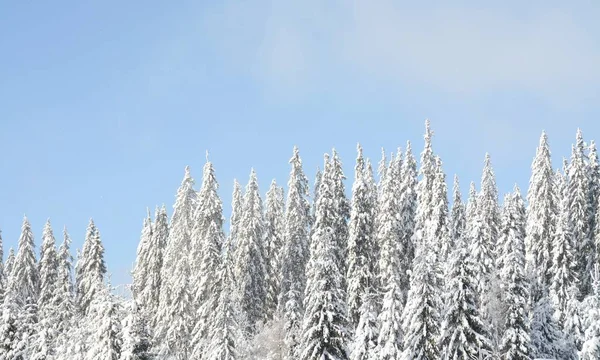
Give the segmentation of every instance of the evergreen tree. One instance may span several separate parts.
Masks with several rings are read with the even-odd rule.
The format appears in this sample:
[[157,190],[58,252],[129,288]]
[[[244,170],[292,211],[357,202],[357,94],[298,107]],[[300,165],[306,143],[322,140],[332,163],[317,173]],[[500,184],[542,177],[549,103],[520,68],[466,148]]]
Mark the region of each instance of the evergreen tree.
[[576,271],[577,277],[581,280],[579,284],[580,300],[589,293],[590,285],[590,275],[594,261],[594,255],[593,243],[590,237],[590,224],[591,212],[589,194],[589,188],[590,182],[586,164],[585,146],[582,134],[580,130],[577,131],[576,145],[572,147],[571,161],[569,166],[568,177],[568,188],[569,206],[570,212],[569,216],[573,224],[573,230],[574,242],[576,251],[577,267]]
[[365,360],[374,359],[376,352],[376,348],[378,337],[378,326],[376,306],[376,300],[372,292],[373,292],[370,287],[364,292],[364,297],[361,302],[360,317],[358,324],[355,331],[354,340],[350,357],[351,360]]
[[379,202],[379,209],[377,214],[375,238],[379,246],[380,251],[378,268],[379,268],[378,278],[379,292],[384,296],[381,300],[382,306],[378,316],[379,334],[375,351],[376,358],[392,360],[398,358],[402,350],[403,335],[401,325],[403,308],[408,287],[403,287],[407,280],[407,276],[401,273],[402,269],[403,254],[406,249],[401,248],[405,242],[398,242],[400,225],[397,213],[399,199],[395,195],[395,182],[397,167],[390,166],[386,172],[382,186],[382,190]]
[[[595,214],[597,214],[600,197],[600,164],[596,147],[595,141],[591,139],[589,147],[589,152],[588,156],[589,160],[588,166],[589,180],[590,181],[589,188],[590,217],[590,239],[594,240],[597,237],[596,230],[600,225],[596,225],[596,218]],[[594,241],[593,245],[597,252],[599,251]]]
[[582,305],[584,314],[588,314],[585,318],[584,325],[585,330],[584,335],[584,340],[580,354],[580,359],[587,360],[591,360],[600,358],[600,269],[596,265],[592,277],[592,294],[585,298]]
[[480,221],[478,224],[480,227],[476,241],[479,243],[480,247],[476,254],[476,262],[480,263],[479,284],[480,284],[479,291],[482,294],[487,291],[492,272],[494,271],[494,258],[496,251],[495,247],[498,237],[500,221],[499,220],[498,193],[495,180],[495,176],[491,164],[490,154],[486,154],[485,161],[481,183],[481,191],[477,203],[477,210]]
[[453,197],[450,220],[450,225],[449,227],[450,237],[455,245],[461,238],[463,242],[466,235],[466,212],[464,203],[462,201],[458,176],[456,174],[454,177],[453,190]]
[[273,180],[266,197],[265,224],[266,264],[267,263],[268,282],[267,295],[265,307],[267,319],[272,319],[277,307],[278,299],[281,289],[281,269],[283,241],[284,221],[284,191],[282,187],[278,186],[275,180]]
[[[333,200],[337,208],[340,217],[334,218],[335,224],[335,230],[333,234],[335,243],[334,249],[340,253],[336,256],[336,261],[338,261],[338,267],[343,274],[345,274],[347,270],[346,262],[347,254],[349,229],[348,228],[348,220],[350,216],[350,205],[346,195],[344,181],[346,178],[343,172],[341,161],[335,149],[333,148],[331,160],[334,198]],[[342,281],[342,286],[346,289],[345,279],[343,276]]]
[[120,360],[150,360],[151,356],[149,352],[150,346],[147,320],[141,311],[140,312],[135,301],[131,301],[129,304],[126,316],[123,320],[121,325],[122,333],[122,341],[120,355]]
[[[475,269],[471,255],[468,249],[464,233],[460,230],[460,226],[456,226],[458,230],[454,232],[455,247],[450,254],[445,295],[445,301],[446,307],[441,329],[441,333],[439,342],[443,359],[478,359],[487,354],[491,348],[490,341],[479,314],[476,298]],[[453,208],[455,215],[453,223],[457,225],[461,222],[460,217],[465,217],[459,206]],[[455,186],[454,199],[460,201],[460,195],[457,178],[455,176]]]
[[283,313],[285,332],[285,342],[290,351],[288,355],[291,360],[296,358],[295,352],[299,337],[303,313],[303,298],[306,282],[305,269],[309,254],[308,249],[309,240],[310,206],[308,200],[308,181],[302,170],[302,163],[297,146],[295,147],[292,158],[290,158],[291,170],[288,182],[288,193],[286,203],[281,266],[281,292],[279,298],[279,312]]
[[4,269],[5,271],[6,287],[5,291],[8,291],[8,286],[15,260],[15,255],[14,248],[11,247],[9,250],[9,254],[5,263]]
[[438,252],[438,260],[436,261],[442,262],[447,259],[453,246],[449,231],[447,186],[446,184],[445,173],[443,172],[441,159],[437,156],[435,157],[436,165],[436,176],[434,181],[432,205],[433,209],[432,216],[433,226],[435,226],[435,231],[433,235],[434,243],[433,251]]
[[373,284],[374,276],[372,253],[374,246],[373,226],[374,220],[374,198],[372,193],[375,189],[371,188],[368,182],[369,175],[366,168],[361,146],[357,145],[358,154],[355,169],[355,178],[352,191],[352,208],[349,225],[347,282],[348,286],[347,295],[348,314],[353,328],[357,328],[361,315],[362,301],[365,297],[365,291]]
[[499,242],[503,247],[499,249],[502,260],[502,265],[500,274],[501,282],[504,293],[505,312],[504,333],[502,339],[501,351],[505,359],[530,359],[530,348],[529,327],[526,310],[528,296],[527,281],[525,275],[525,207],[519,189],[515,185],[515,192],[506,199],[502,222],[502,229]]
[[216,275],[219,280],[220,287],[218,303],[213,321],[211,324],[211,328],[208,345],[206,349],[205,358],[208,360],[233,360],[241,358],[239,349],[243,339],[239,322],[239,312],[237,299],[232,297],[235,293],[232,270],[229,268],[230,261],[225,257],[221,263],[219,271]]
[[145,316],[151,320],[158,311],[160,302],[160,295],[162,288],[162,272],[164,252],[166,248],[169,235],[169,231],[168,216],[164,205],[159,209],[155,209],[155,219],[152,234],[144,262],[148,265],[145,271],[147,278],[145,282],[143,290],[141,290],[142,295],[142,299],[145,299],[143,308],[139,310],[145,313]]
[[[232,201],[231,208],[232,210],[230,220],[230,228],[229,235],[226,240],[228,245],[224,247],[224,253],[228,252],[232,254],[235,248],[239,234],[240,223],[242,215],[243,207],[243,195],[241,186],[238,181],[234,179],[234,187],[232,195]],[[233,256],[229,256],[230,260],[232,260]]]
[[104,249],[98,229],[91,218],[87,230],[86,235],[81,254],[77,262],[76,271],[76,293],[79,307],[84,314],[88,314],[91,302],[96,297],[97,293],[104,288],[104,279],[107,270],[104,260]]
[[11,270],[11,274],[8,286],[7,294],[16,305],[21,309],[32,303],[37,303],[39,292],[39,275],[36,262],[35,248],[33,236],[28,218],[24,217],[21,234],[18,244],[18,251]]
[[530,340],[531,350],[531,357],[535,359],[572,359],[564,345],[564,339],[563,335],[555,321],[553,313],[554,311],[546,293],[542,292],[539,300],[536,302],[532,312]]
[[72,267],[73,259],[70,253],[71,240],[65,227],[63,231],[63,241],[59,248],[58,255],[58,272],[55,298],[53,301],[56,307],[57,319],[54,325],[59,338],[68,332],[72,324],[72,319],[76,316],[76,311],[72,278]]
[[118,317],[119,313],[118,303],[105,284],[102,288],[98,289],[90,305],[89,313],[90,317],[90,324],[93,324],[93,330],[91,333],[91,345],[87,353],[86,360],[118,360],[120,356],[121,346],[119,336],[121,329]]
[[414,234],[416,210],[417,210],[417,172],[416,161],[412,153],[411,143],[407,141],[405,156],[399,176],[401,180],[398,198],[399,236],[399,240],[401,244],[400,253],[401,255],[399,264],[400,288],[402,292],[402,306],[405,306],[408,291],[410,284],[410,278],[409,274],[411,269],[415,251],[415,246],[412,239]]
[[150,258],[149,256],[152,249],[153,244],[152,240],[153,236],[153,225],[149,209],[147,209],[147,216],[144,218],[141,237],[137,250],[137,255],[134,269],[132,273],[133,282],[132,287],[132,294],[134,299],[140,306],[144,307],[152,294],[147,290],[150,290],[147,284],[150,280],[151,276],[150,272],[152,267],[155,266],[154,261],[159,259]]
[[162,279],[160,297],[160,306],[157,312],[155,331],[153,335],[156,352],[160,356],[166,358],[170,357],[179,360],[187,360],[189,353],[189,345],[191,329],[191,323],[193,316],[191,292],[190,265],[188,259],[190,244],[191,231],[193,224],[193,211],[197,205],[197,193],[193,190],[194,181],[190,174],[190,168],[186,166],[184,178],[177,192],[171,223],[168,242],[165,249],[161,274]]
[[265,320],[265,301],[267,293],[267,268],[265,263],[264,224],[264,212],[255,171],[252,168],[249,182],[245,191],[243,213],[240,225],[240,232],[235,254],[236,260],[234,272],[238,288],[241,293],[240,299],[242,310],[246,316],[247,322],[246,331],[249,335],[254,334],[258,322]]
[[193,286],[194,302],[197,306],[196,321],[191,345],[192,353],[192,358],[199,358],[198,354],[202,354],[216,308],[220,290],[218,282],[215,276],[219,270],[225,237],[223,230],[222,203],[218,195],[218,185],[212,163],[208,160],[203,169],[203,183],[199,195],[199,200],[197,212],[197,220],[193,232],[194,243],[197,250],[197,256],[189,259],[195,279]]
[[337,360],[348,359],[348,335],[345,300],[345,294],[342,286],[343,274],[338,265],[341,259],[336,259],[342,252],[335,247],[341,244],[336,241],[335,232],[339,229],[340,219],[344,217],[343,209],[335,199],[339,196],[337,192],[339,184],[339,170],[336,170],[334,162],[326,162],[324,172],[319,191],[319,197],[313,235],[311,252],[307,270],[308,279],[306,288],[305,303],[306,311],[304,315],[302,340],[300,349],[302,349],[300,359],[307,360]]
[[552,263],[552,242],[555,232],[555,219],[558,213],[558,205],[555,201],[556,197],[556,186],[554,182],[555,176],[552,167],[550,150],[546,133],[542,132],[536,154],[531,167],[532,171],[527,198],[529,205],[527,210],[526,245],[527,267],[529,271],[535,271],[539,282],[545,285],[549,283],[550,277],[549,270]]
[[576,261],[574,248],[573,225],[570,218],[569,199],[566,195],[566,187],[565,180],[560,172],[555,175],[557,188],[557,192],[564,195],[560,199],[558,215],[554,226],[555,232],[552,241],[552,267],[548,270],[551,276],[550,291],[550,299],[556,312],[555,316],[561,326],[564,324],[569,296],[569,288],[573,285],[576,280]]
[[468,238],[472,236],[474,230],[473,229],[478,212],[477,211],[477,200],[478,194],[474,182],[470,182],[469,195],[467,202],[466,209],[466,233]]

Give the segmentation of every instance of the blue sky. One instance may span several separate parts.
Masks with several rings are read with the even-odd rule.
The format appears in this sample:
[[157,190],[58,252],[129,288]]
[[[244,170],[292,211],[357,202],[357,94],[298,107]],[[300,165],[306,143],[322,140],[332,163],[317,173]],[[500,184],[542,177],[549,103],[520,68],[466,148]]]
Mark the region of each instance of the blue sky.
[[417,154],[421,150],[424,118],[430,118],[435,133],[434,150],[442,157],[449,181],[458,172],[465,192],[471,179],[479,182],[485,151],[491,154],[501,194],[511,190],[515,181],[526,191],[531,161],[542,129],[548,132],[556,166],[568,155],[578,126],[582,128],[586,139],[593,139],[600,130],[600,7],[594,2],[510,1],[498,8],[462,0],[451,7],[441,2],[359,1],[324,1],[280,2],[227,0],[220,2],[193,1],[1,2],[0,11],[0,223],[6,249],[17,244],[23,213],[30,217],[38,244],[44,222],[49,216],[57,233],[67,224],[76,248],[81,246],[89,217],[94,217],[106,246],[106,258],[115,284],[127,281],[146,208],[165,203],[170,211],[185,165],[190,165],[199,185],[206,149],[215,165],[227,216],[234,177],[245,183],[251,167],[256,168],[263,193],[273,178],[285,185],[292,146],[299,145],[307,174],[312,178],[324,152],[337,147],[351,182],[356,143],[360,141],[367,155],[378,162],[382,145],[390,152],[410,139]]

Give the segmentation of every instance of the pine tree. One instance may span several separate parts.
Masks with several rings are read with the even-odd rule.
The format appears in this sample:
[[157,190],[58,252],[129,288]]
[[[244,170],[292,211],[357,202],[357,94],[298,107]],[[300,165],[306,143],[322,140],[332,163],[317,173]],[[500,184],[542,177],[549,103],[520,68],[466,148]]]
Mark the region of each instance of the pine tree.
[[76,293],[79,306],[84,315],[88,313],[91,302],[95,298],[97,293],[103,289],[104,285],[104,277],[107,271],[104,259],[104,249],[98,229],[94,223],[93,219],[90,219],[82,251],[77,262],[76,271]]
[[[341,161],[335,149],[333,149],[331,158],[334,199],[333,200],[340,216],[334,219],[335,223],[335,230],[333,234],[336,244],[334,248],[340,252],[336,257],[340,271],[345,274],[347,270],[346,262],[347,254],[349,229],[348,228],[348,220],[350,216],[350,205],[346,195],[344,181],[346,178],[343,172]],[[342,286],[346,289],[345,278],[342,278]]]
[[240,225],[240,233],[235,255],[236,261],[234,272],[238,288],[241,293],[240,299],[242,310],[246,316],[247,322],[246,330],[247,334],[254,334],[258,322],[265,320],[265,302],[267,290],[267,284],[266,280],[267,272],[265,261],[264,226],[264,212],[255,171],[252,168],[249,182],[245,191],[243,213]]
[[466,210],[466,228],[465,230],[468,237],[472,236],[474,230],[473,229],[475,222],[476,217],[478,213],[477,208],[477,200],[478,194],[474,182],[470,182],[469,195],[467,200],[467,204],[465,208]]
[[386,172],[382,185],[382,190],[379,201],[379,208],[377,214],[375,237],[380,250],[378,269],[378,291],[383,297],[380,301],[382,305],[378,316],[379,334],[375,351],[376,358],[392,360],[398,358],[402,350],[403,335],[401,325],[403,308],[408,287],[402,287],[407,281],[407,276],[401,273],[404,256],[406,249],[401,248],[405,242],[398,242],[400,227],[400,223],[397,216],[398,203],[401,199],[396,198],[395,187],[396,167],[390,166]]
[[28,219],[24,217],[21,234],[18,244],[18,251],[11,270],[11,274],[7,292],[7,296],[10,296],[16,305],[22,309],[26,305],[37,302],[39,291],[39,275],[36,262],[34,239]]
[[566,187],[565,180],[559,171],[555,177],[558,194],[564,194],[560,199],[558,215],[555,226],[555,232],[552,241],[552,267],[548,270],[551,276],[550,289],[550,298],[555,310],[555,316],[558,320],[559,325],[563,326],[565,319],[567,304],[569,297],[569,288],[573,285],[576,280],[576,261],[574,249],[573,225],[570,218],[569,199],[566,192]]
[[[487,354],[491,348],[490,341],[480,316],[476,300],[476,280],[474,272],[475,269],[471,255],[468,249],[464,233],[459,226],[455,226],[454,236],[455,246],[450,255],[447,277],[445,301],[446,307],[441,329],[441,333],[439,342],[443,359],[477,359]],[[453,223],[460,224],[462,216],[464,221],[464,214],[459,205],[452,208],[455,215]],[[455,185],[454,200],[460,202],[460,195],[457,178],[455,176]]]
[[435,227],[435,231],[433,236],[434,242],[434,246],[433,250],[438,253],[438,261],[442,262],[445,259],[447,259],[453,246],[449,231],[447,187],[446,183],[445,174],[442,168],[442,163],[440,158],[436,156],[435,158],[436,164],[436,175],[433,188],[433,200],[432,204],[433,209],[432,216],[432,220]]
[[[596,237],[596,230],[600,225],[596,225],[596,218],[595,214],[597,214],[600,197],[600,163],[596,147],[595,141],[591,139],[589,147],[589,152],[588,156],[589,160],[588,166],[589,180],[590,181],[589,188],[590,220],[590,239],[594,240]],[[593,243],[597,253],[599,251],[595,243]]]
[[590,223],[591,211],[589,199],[589,176],[585,159],[585,146],[582,134],[580,130],[577,131],[576,145],[572,147],[571,161],[569,167],[568,175],[569,181],[568,189],[570,216],[573,226],[574,241],[576,252],[577,266],[576,275],[581,280],[579,284],[580,300],[589,293],[590,285],[590,275],[594,261],[594,254],[593,243],[590,237]]
[[376,300],[372,289],[369,287],[364,293],[364,297],[361,302],[360,316],[358,324],[355,331],[354,339],[352,349],[350,356],[350,360],[365,360],[374,359],[376,352],[376,348],[378,337],[378,326],[376,304]]
[[398,198],[399,238],[401,244],[400,253],[402,255],[399,262],[400,288],[402,292],[402,306],[405,306],[408,291],[410,284],[410,278],[409,274],[411,269],[415,252],[415,246],[413,239],[417,206],[417,172],[416,161],[412,153],[411,143],[407,142],[404,161],[402,163],[402,168],[399,175],[401,180]]
[[[224,248],[224,253],[228,253],[233,254],[237,243],[237,239],[239,235],[240,223],[242,215],[243,207],[243,195],[241,186],[238,181],[234,179],[234,184],[232,196],[231,213],[230,222],[230,226],[229,235],[226,240],[227,244]],[[234,256],[229,256],[230,260],[232,260]]]
[[155,331],[153,335],[156,353],[160,356],[167,358],[172,357],[179,360],[187,360],[189,353],[189,345],[191,329],[191,321],[193,317],[190,276],[190,266],[188,259],[190,244],[191,231],[193,224],[193,211],[197,205],[197,194],[193,188],[194,181],[190,174],[190,168],[186,166],[184,178],[177,192],[167,246],[164,253],[161,275],[162,279],[160,297],[160,306],[157,312]]
[[72,321],[76,314],[73,284],[72,283],[72,267],[73,259],[70,253],[71,240],[65,227],[63,231],[63,241],[59,248],[58,255],[58,272],[55,299],[53,301],[56,307],[57,320],[54,325],[59,338],[66,333],[71,327]]
[[128,306],[127,313],[121,324],[122,340],[120,355],[120,360],[150,360],[151,356],[149,352],[150,346],[147,320],[141,311],[139,310],[135,301],[131,301]]
[[9,254],[5,263],[4,269],[5,271],[6,286],[5,291],[8,291],[8,286],[15,260],[15,255],[14,248],[11,247],[9,250]]
[[145,282],[143,290],[141,290],[144,306],[140,311],[145,312],[145,316],[152,321],[154,316],[158,312],[160,301],[160,294],[162,290],[162,285],[163,281],[162,276],[163,259],[169,235],[169,231],[168,216],[164,205],[159,209],[155,209],[155,221],[153,227],[152,235],[150,239],[150,245],[146,254],[146,259],[144,262],[148,265],[145,271],[147,278]]
[[235,288],[233,280],[233,274],[229,265],[230,263],[225,256],[216,275],[220,285],[219,297],[214,319],[211,325],[210,337],[204,358],[208,360],[232,360],[241,359],[239,348],[243,340],[239,322],[239,312],[237,299],[232,297],[235,293]]
[[528,295],[527,282],[525,274],[525,207],[519,190],[516,186],[513,194],[509,195],[505,201],[502,223],[502,229],[499,242],[503,247],[499,250],[502,260],[502,265],[500,274],[501,282],[504,294],[505,312],[504,333],[502,339],[501,351],[505,359],[530,359],[530,349],[529,326],[526,312]]
[[99,288],[89,306],[90,324],[93,324],[93,330],[91,334],[91,345],[86,356],[86,360],[118,360],[120,356],[121,346],[119,336],[121,330],[118,317],[119,313],[118,304],[105,284],[103,288]]
[[132,273],[133,282],[132,287],[132,294],[134,299],[141,307],[145,307],[147,302],[152,294],[147,290],[150,290],[146,283],[151,279],[150,269],[154,266],[153,262],[159,259],[150,258],[149,256],[152,249],[153,227],[152,221],[149,208],[147,210],[147,215],[144,219],[140,241],[137,250],[137,255],[134,269]]
[[336,160],[329,162],[326,157],[326,163],[321,184],[319,190],[319,197],[315,222],[311,242],[312,246],[307,269],[308,278],[305,295],[305,305],[306,311],[304,315],[302,339],[300,349],[302,349],[300,360],[339,360],[348,359],[348,324],[346,316],[345,295],[343,287],[343,271],[337,266],[342,262],[338,257],[344,252],[337,248],[342,244],[337,237],[340,225],[345,219],[345,210],[340,204],[339,191],[340,169],[336,169]]
[[532,171],[527,198],[529,205],[527,210],[526,243],[527,267],[528,271],[535,271],[541,284],[548,285],[550,278],[549,270],[552,263],[552,241],[555,231],[555,219],[558,213],[558,206],[555,202],[556,196],[556,186],[554,182],[555,176],[552,167],[550,150],[546,133],[542,132],[536,154],[531,167]]
[[290,353],[288,355],[291,360],[296,358],[295,350],[299,339],[303,313],[303,296],[306,284],[306,278],[305,269],[309,254],[309,242],[310,206],[308,200],[308,181],[302,170],[302,163],[297,146],[295,147],[292,158],[290,160],[291,170],[288,182],[288,193],[286,203],[281,266],[281,292],[279,298],[279,312],[283,313],[285,332],[285,341]]
[[281,289],[281,269],[283,242],[284,220],[284,192],[283,188],[278,186],[275,180],[273,180],[266,197],[265,224],[266,264],[267,262],[268,284],[267,295],[265,307],[267,319],[272,319],[277,307],[278,299]]
[[540,299],[536,302],[532,311],[530,340],[531,350],[531,357],[535,359],[571,359],[572,357],[567,355],[568,353],[564,346],[564,338],[559,328],[554,319],[553,313],[554,311],[546,293],[542,292]]
[[199,197],[199,203],[197,211],[197,222],[193,231],[194,245],[197,249],[197,256],[189,259],[195,279],[193,286],[195,295],[193,302],[197,307],[196,319],[191,346],[192,352],[192,358],[199,358],[203,351],[217,305],[220,288],[215,275],[219,270],[225,238],[223,231],[223,224],[222,203],[217,192],[218,186],[212,163],[208,160],[203,169],[203,182]]
[[466,235],[466,212],[464,203],[462,201],[458,176],[455,174],[453,185],[453,196],[450,220],[449,233],[450,231],[450,237],[455,245],[461,238],[463,242]]
[[434,208],[433,204],[434,190],[434,185],[436,178],[436,162],[431,143],[433,134],[430,128],[430,121],[426,120],[425,144],[423,152],[421,154],[421,166],[419,172],[421,178],[417,186],[417,201],[418,205],[415,220],[415,227],[413,243],[417,247],[421,246],[426,236],[427,224],[433,220],[433,214]]
[[374,276],[371,257],[374,246],[373,226],[374,222],[374,198],[372,193],[375,189],[370,187],[368,181],[369,175],[366,169],[361,146],[357,145],[358,154],[355,169],[355,178],[352,191],[352,208],[349,225],[347,281],[348,286],[347,295],[348,314],[353,328],[357,328],[361,315],[362,301],[369,286],[373,286]]

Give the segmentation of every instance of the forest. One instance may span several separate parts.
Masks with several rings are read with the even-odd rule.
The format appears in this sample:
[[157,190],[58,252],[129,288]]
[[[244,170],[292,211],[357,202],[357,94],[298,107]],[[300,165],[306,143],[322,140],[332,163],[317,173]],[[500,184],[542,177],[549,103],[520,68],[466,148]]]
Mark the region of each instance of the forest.
[[73,258],[67,229],[59,246],[49,220],[42,231],[39,255],[29,221],[24,217],[17,252],[11,249],[0,269],[0,360],[225,360],[244,359],[295,360],[580,359],[600,359],[600,163],[594,141],[586,142],[578,129],[569,159],[563,159],[562,168],[554,169],[547,134],[542,132],[532,166],[527,192],[517,188],[502,197],[498,192],[491,157],[486,153],[480,184],[470,183],[470,192],[463,197],[455,174],[451,188],[440,157],[434,152],[432,128],[426,120],[424,143],[418,162],[409,142],[373,165],[358,145],[352,182],[347,181],[338,152],[325,153],[322,168],[311,183],[304,173],[299,149],[294,147],[289,163],[289,178],[285,188],[272,181],[265,195],[260,193],[256,171],[252,170],[245,188],[234,182],[230,219],[226,223],[215,168],[207,157],[198,188],[187,166],[170,215],[164,205],[145,215],[132,276],[131,297],[117,296],[109,279],[100,232],[90,219],[82,249]]

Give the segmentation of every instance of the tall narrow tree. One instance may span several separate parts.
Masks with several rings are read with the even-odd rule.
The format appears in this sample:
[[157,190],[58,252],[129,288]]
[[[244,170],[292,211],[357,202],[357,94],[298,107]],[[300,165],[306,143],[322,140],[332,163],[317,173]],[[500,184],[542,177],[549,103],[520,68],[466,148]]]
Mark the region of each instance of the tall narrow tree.
[[279,295],[281,291],[281,268],[283,243],[284,221],[284,191],[282,187],[278,186],[275,180],[273,180],[268,191],[266,196],[265,225],[266,262],[268,275],[267,294],[265,309],[267,319],[272,319],[277,307]]
[[136,261],[132,275],[133,280],[132,289],[133,297],[140,307],[145,307],[149,297],[148,288],[147,284],[150,280],[150,270],[154,265],[154,261],[159,259],[150,258],[149,256],[152,249],[153,226],[149,208],[147,211],[147,216],[144,218],[141,237],[138,245]]
[[264,228],[264,212],[257,179],[256,172],[252,169],[244,197],[244,204],[242,218],[240,224],[240,233],[235,255],[236,261],[234,272],[240,294],[241,307],[247,319],[246,333],[255,334],[257,322],[265,320],[265,301],[267,293],[267,284],[266,280],[267,270],[265,259]]
[[304,315],[300,359],[305,360],[334,359],[348,359],[348,325],[346,316],[345,293],[342,286],[343,280],[343,273],[338,266],[341,262],[338,256],[343,253],[337,246],[341,245],[335,237],[340,234],[336,234],[345,215],[344,208],[340,206],[339,192],[340,170],[335,168],[335,161],[328,162],[326,158],[326,163],[321,184],[319,190],[319,197],[313,235],[311,241],[312,246],[307,270],[308,278],[305,300],[306,311]]
[[371,188],[368,182],[369,175],[366,168],[360,143],[357,147],[358,156],[356,160],[355,173],[355,178],[352,190],[352,200],[350,221],[349,225],[347,281],[348,286],[347,295],[348,314],[353,328],[357,328],[361,315],[362,301],[368,288],[373,285],[374,279],[372,253],[374,246],[373,226],[374,222],[374,198],[372,193],[375,189]]
[[[346,195],[344,181],[346,178],[344,174],[341,161],[336,150],[333,148],[332,153],[331,162],[332,166],[331,173],[333,181],[334,202],[340,216],[334,219],[335,223],[334,241],[337,243],[334,248],[335,250],[340,252],[336,258],[339,260],[338,266],[343,275],[347,269],[346,263],[348,240],[348,221],[350,214],[350,205]],[[344,288],[346,287],[345,278],[342,278],[342,283]]]
[[77,262],[76,271],[76,284],[78,304],[81,310],[84,314],[88,314],[91,301],[96,297],[97,293],[103,289],[104,285],[104,278],[107,271],[104,259],[104,247],[101,241],[99,232],[93,220],[94,219],[90,219],[82,251]]
[[303,312],[303,297],[306,284],[306,278],[305,269],[309,254],[309,242],[310,206],[308,200],[309,187],[307,179],[302,169],[302,163],[298,148],[294,147],[293,155],[289,162],[292,166],[288,182],[288,192],[286,204],[281,267],[281,291],[278,304],[279,310],[283,315],[283,320],[285,324],[285,342],[290,351],[288,355],[292,360],[296,357],[295,352],[299,338]]

